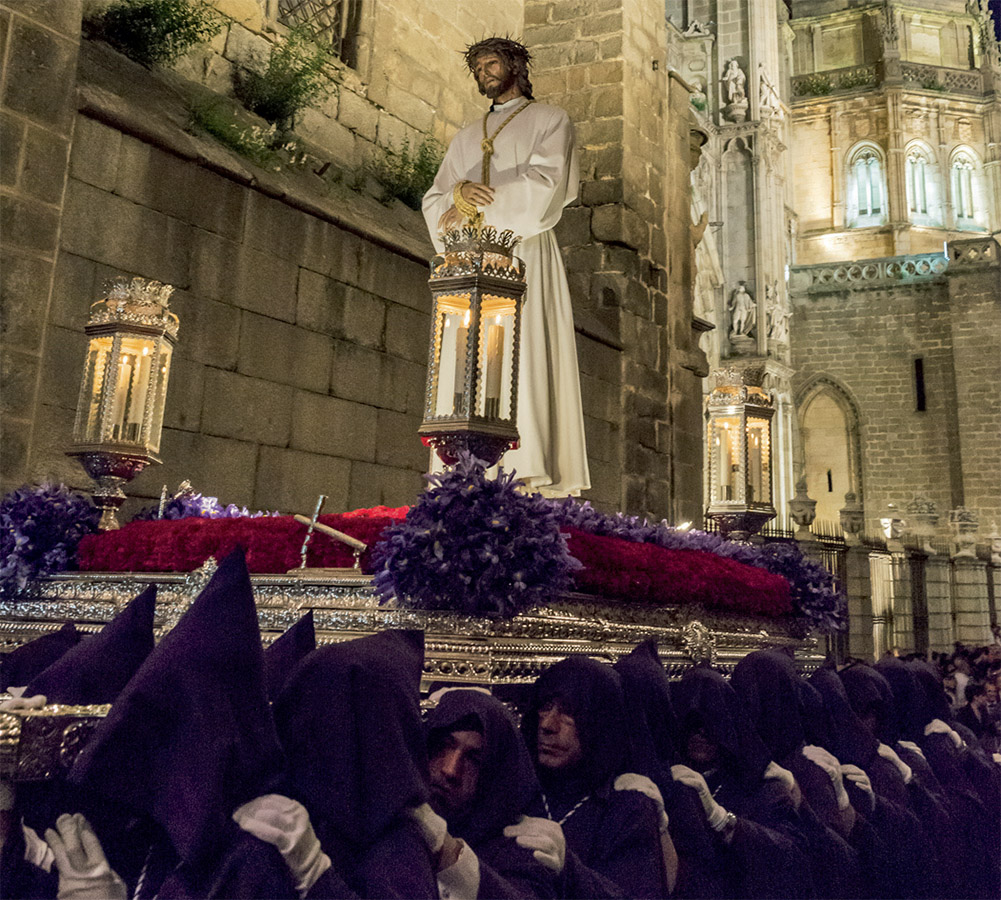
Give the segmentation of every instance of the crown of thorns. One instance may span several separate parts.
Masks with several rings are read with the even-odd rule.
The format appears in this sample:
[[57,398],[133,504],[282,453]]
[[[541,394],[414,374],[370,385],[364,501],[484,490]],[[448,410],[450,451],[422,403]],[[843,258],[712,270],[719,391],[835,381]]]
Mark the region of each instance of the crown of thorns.
[[474,71],[477,57],[486,53],[496,53],[505,57],[510,62],[521,63],[526,71],[530,64],[532,57],[527,48],[519,42],[510,38],[490,37],[468,46],[464,52],[464,58],[470,73]]

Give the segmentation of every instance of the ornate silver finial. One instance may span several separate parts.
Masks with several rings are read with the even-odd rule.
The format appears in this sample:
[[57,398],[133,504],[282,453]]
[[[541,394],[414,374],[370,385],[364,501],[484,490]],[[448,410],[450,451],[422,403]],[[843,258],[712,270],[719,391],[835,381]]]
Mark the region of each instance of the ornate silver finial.
[[701,621],[693,619],[682,628],[681,632],[683,649],[689,657],[695,663],[706,661],[711,665],[715,665],[717,652],[715,635]]

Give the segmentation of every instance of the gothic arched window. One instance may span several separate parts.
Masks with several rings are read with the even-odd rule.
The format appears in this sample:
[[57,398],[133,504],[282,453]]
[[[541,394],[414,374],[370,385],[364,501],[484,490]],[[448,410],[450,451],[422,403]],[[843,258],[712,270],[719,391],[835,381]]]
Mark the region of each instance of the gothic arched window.
[[940,224],[938,185],[937,173],[933,154],[923,145],[916,143],[907,149],[905,166],[906,176],[906,187],[909,217],[913,223],[921,225],[933,225]]
[[964,229],[981,230],[983,226],[980,204],[979,161],[971,150],[961,149],[953,154],[951,166],[951,190],[957,228]]
[[883,224],[887,217],[883,159],[879,151],[875,146],[866,144],[859,148],[849,157],[848,182],[847,224],[851,227],[860,227]]

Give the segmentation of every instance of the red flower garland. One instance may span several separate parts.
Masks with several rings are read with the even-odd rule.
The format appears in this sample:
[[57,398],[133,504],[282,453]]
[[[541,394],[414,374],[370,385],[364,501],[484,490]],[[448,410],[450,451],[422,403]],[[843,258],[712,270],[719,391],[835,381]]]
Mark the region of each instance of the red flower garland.
[[[606,597],[653,604],[697,604],[708,608],[772,616],[791,613],[789,583],[782,577],[705,551],[668,549],[569,529],[569,552],[585,566],[575,577],[577,590]],[[221,559],[239,544],[246,548],[248,569],[253,573],[283,573],[300,565],[299,551],[307,528],[289,516],[254,518],[189,518],[177,520],[133,521],[119,530],[83,537],[77,550],[80,570],[114,572],[189,572],[201,566],[209,555]],[[322,515],[319,521],[369,544],[361,559],[362,570],[371,575],[371,553],[385,527],[406,517],[407,508],[378,507],[341,514]],[[308,567],[348,567],[354,563],[351,548],[320,533],[314,533],[307,554]]]

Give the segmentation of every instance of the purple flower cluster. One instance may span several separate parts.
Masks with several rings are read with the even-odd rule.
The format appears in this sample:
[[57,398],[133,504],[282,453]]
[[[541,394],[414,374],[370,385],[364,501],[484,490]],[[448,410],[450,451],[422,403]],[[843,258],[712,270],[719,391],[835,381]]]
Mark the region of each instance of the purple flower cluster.
[[[166,520],[176,520],[195,517],[202,518],[237,518],[244,517],[255,518],[278,514],[278,513],[259,511],[251,512],[245,507],[238,507],[234,504],[222,505],[217,498],[193,492],[187,492],[174,496],[165,503],[162,518]],[[142,509],[134,515],[132,520],[155,520],[161,518],[159,514],[159,503]]]
[[795,544],[778,543],[759,546],[727,540],[718,535],[696,530],[677,530],[664,521],[654,524],[637,516],[609,515],[596,510],[586,501],[581,503],[569,497],[562,500],[542,501],[555,509],[562,525],[601,536],[611,536],[638,543],[649,543],[668,549],[686,549],[706,551],[783,576],[790,584],[792,601],[797,615],[804,619],[806,624],[825,633],[844,629],[847,625],[847,601],[836,588],[833,576],[819,564],[805,557]]
[[493,617],[512,617],[571,588],[571,573],[582,566],[569,553],[565,535],[561,533],[558,510],[538,496],[519,492],[512,474],[502,473],[495,479],[487,479],[483,462],[465,452],[448,472],[428,477],[430,486],[410,509],[405,520],[386,529],[374,552],[375,586],[384,601],[396,596],[400,605],[420,609],[443,609],[466,614]]
[[78,543],[83,536],[96,531],[100,513],[84,495],[70,490],[63,484],[44,483],[38,486],[26,485],[9,493],[0,500],[0,595],[21,592],[31,578],[65,570],[73,565]]

